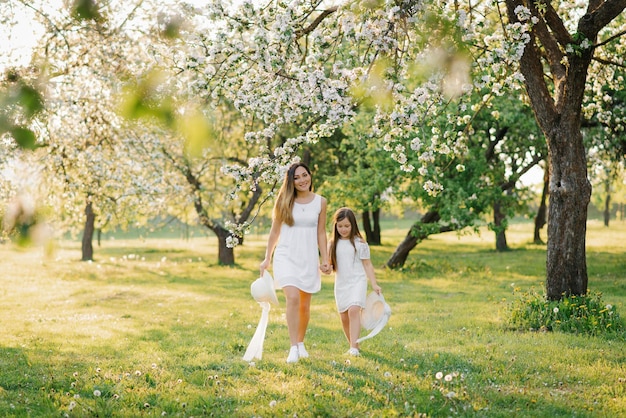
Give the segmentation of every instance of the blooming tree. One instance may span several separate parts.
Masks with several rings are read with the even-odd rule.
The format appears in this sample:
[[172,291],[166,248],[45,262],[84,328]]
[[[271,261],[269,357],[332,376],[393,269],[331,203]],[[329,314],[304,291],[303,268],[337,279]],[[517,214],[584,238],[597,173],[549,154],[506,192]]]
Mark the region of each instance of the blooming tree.
[[[244,179],[260,172],[262,178],[276,178],[299,146],[324,139],[353,119],[358,107],[370,101],[378,109],[369,140],[380,142],[406,173],[418,172],[421,185],[431,196],[443,193],[442,174],[454,158],[465,154],[473,116],[495,97],[526,88],[531,106],[548,144],[551,174],[549,240],[547,258],[547,294],[553,299],[565,294],[585,294],[587,287],[585,252],[585,224],[590,192],[580,126],[582,105],[589,66],[594,57],[608,65],[620,56],[604,57],[607,45],[619,43],[621,33],[613,21],[626,6],[626,0],[592,1],[560,8],[548,2],[509,0],[505,3],[483,2],[343,2],[335,7],[322,2],[268,2],[258,7],[247,1],[233,14],[218,2],[207,7],[202,14],[214,24],[215,31],[189,40],[195,51],[188,56],[188,68],[194,72],[197,91],[207,97],[227,97],[246,118],[263,120],[264,128],[247,134],[246,138],[258,146],[262,156],[249,161],[249,165],[232,167],[225,171]],[[471,98],[482,91],[482,100],[478,103]],[[289,125],[291,136],[279,135]],[[408,155],[417,154],[417,162]]]
[[144,141],[143,133],[131,130],[117,111],[117,102],[124,79],[138,72],[146,58],[136,40],[141,35],[142,24],[133,19],[139,15],[139,21],[144,22],[139,6],[144,2],[129,5],[112,2],[100,6],[78,3],[69,8],[59,4],[24,2],[24,6],[35,10],[44,28],[41,42],[34,49],[33,62],[46,80],[46,109],[39,117],[39,148],[35,151],[42,167],[42,179],[48,192],[45,203],[53,207],[50,218],[61,231],[83,231],[82,260],[91,260],[93,256],[92,240],[95,228],[120,227],[145,222],[161,210],[155,203],[163,192],[161,175],[152,171],[149,162],[137,158],[137,141]]

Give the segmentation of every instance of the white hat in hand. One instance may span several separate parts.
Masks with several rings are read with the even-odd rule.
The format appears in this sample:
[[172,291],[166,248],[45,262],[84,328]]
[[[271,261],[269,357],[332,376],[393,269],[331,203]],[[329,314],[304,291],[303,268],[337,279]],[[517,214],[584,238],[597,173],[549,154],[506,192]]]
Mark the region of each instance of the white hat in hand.
[[382,294],[378,294],[375,292],[371,292],[366,299],[366,306],[361,312],[361,323],[362,327],[370,331],[369,335],[358,339],[357,343],[373,337],[381,331],[387,323],[391,314],[391,308],[386,302]]
[[275,290],[274,285],[274,281],[270,273],[266,270],[263,275],[254,281],[251,285],[251,294],[257,302],[270,302],[275,304],[279,304]]

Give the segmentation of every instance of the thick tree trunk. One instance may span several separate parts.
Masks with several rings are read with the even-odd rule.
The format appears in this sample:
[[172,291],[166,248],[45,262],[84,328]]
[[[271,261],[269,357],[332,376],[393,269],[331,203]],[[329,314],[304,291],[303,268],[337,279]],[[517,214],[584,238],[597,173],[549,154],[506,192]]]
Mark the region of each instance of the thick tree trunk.
[[440,219],[439,212],[431,210],[424,215],[419,222],[416,222],[411,228],[402,243],[397,248],[385,265],[392,269],[397,269],[403,267],[407,259],[410,252],[418,243],[434,233],[440,233],[452,231],[453,229],[448,226],[437,226],[436,224]]
[[368,244],[376,246],[381,245],[380,213],[380,209],[377,209],[371,212],[371,218],[369,210],[362,213],[362,221],[364,228],[364,230]]
[[549,187],[549,212],[547,258],[546,265],[547,269],[546,292],[549,300],[558,300],[565,296],[586,294],[588,282],[586,259],[586,226],[588,207],[591,194],[591,186],[588,179],[582,135],[578,129],[578,122],[563,118],[562,123],[553,130],[553,137],[549,139],[551,173]]
[[231,266],[235,264],[234,249],[227,246],[227,238],[231,236],[230,231],[220,226],[212,230],[214,231],[218,238],[218,263],[221,265]]
[[544,175],[544,182],[541,199],[537,214],[535,218],[534,236],[533,243],[542,245],[545,244],[540,236],[540,231],[546,224],[546,218],[547,208],[546,203],[549,187],[549,168],[546,168]]
[[503,252],[509,249],[507,244],[506,235],[506,231],[503,226],[503,222],[506,216],[502,211],[500,202],[494,202],[494,219],[496,239],[496,250],[499,252]]
[[82,240],[82,261],[93,261],[93,244],[92,242],[95,228],[95,215],[93,211],[93,207],[91,202],[87,202],[85,209],[85,213],[86,217]]
[[611,199],[610,188],[610,182],[611,181],[607,180],[605,186],[606,196],[604,212],[604,223],[605,227],[609,227],[610,215],[610,203]]
[[[548,143],[550,172],[549,192],[546,291],[549,300],[558,300],[567,295],[586,295],[588,281],[585,252],[587,211],[591,193],[591,186],[587,177],[586,154],[580,130],[581,112],[589,66],[597,49],[583,47],[573,54],[563,50],[563,45],[576,40],[567,30],[557,11],[550,2],[535,3],[518,0],[506,0],[508,15],[511,22],[519,22],[517,12],[520,6],[527,7],[538,21],[534,25],[520,60],[520,69],[533,111]],[[626,7],[626,0],[590,2],[586,13],[580,17],[576,30],[579,39],[585,39],[594,45],[601,30],[622,13]]]

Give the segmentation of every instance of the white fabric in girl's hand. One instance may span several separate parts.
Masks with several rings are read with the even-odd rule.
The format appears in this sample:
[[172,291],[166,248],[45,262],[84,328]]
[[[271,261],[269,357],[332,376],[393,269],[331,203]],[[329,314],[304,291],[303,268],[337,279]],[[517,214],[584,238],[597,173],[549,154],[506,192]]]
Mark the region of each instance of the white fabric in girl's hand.
[[243,357],[243,361],[250,361],[255,358],[260,360],[262,357],[264,340],[269,317],[270,305],[268,302],[259,302],[262,308],[262,312],[261,317],[255,332]]

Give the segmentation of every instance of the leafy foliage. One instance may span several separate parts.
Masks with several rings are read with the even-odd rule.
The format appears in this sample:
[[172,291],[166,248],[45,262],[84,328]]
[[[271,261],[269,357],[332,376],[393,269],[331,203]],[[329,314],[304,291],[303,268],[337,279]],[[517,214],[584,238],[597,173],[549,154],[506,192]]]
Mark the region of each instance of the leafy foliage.
[[559,301],[550,301],[544,296],[533,290],[523,293],[508,306],[507,319],[512,327],[525,330],[556,331],[597,336],[604,335],[618,336],[622,338],[626,338],[626,328],[614,305],[603,302],[601,292],[595,292],[580,296],[565,296]]

